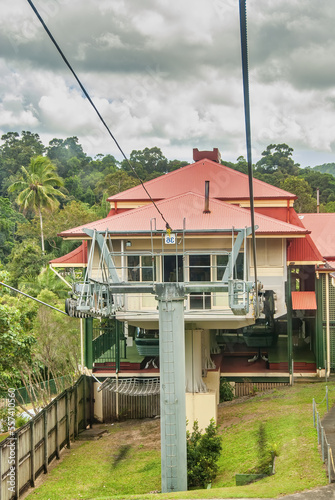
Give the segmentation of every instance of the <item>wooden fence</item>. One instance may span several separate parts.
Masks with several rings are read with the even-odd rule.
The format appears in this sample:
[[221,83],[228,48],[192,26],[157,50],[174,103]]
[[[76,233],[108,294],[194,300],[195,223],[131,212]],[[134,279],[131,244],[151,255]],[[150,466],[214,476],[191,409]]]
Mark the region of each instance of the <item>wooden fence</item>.
[[160,395],[133,396],[118,394],[118,405],[116,401],[117,396],[114,392],[107,390],[102,390],[103,421],[106,423],[114,422],[117,418],[116,408],[118,407],[118,415],[120,419],[132,419],[149,418],[160,415]]
[[288,382],[249,382],[246,381],[242,382],[235,382],[235,396],[240,397],[254,394],[258,392],[262,392],[270,390],[276,388],[280,386],[285,386],[289,385]]
[[54,458],[59,458],[61,449],[66,446],[70,449],[70,442],[78,435],[79,431],[92,424],[94,414],[93,401],[92,379],[83,375],[78,379],[77,383],[57,396],[53,401],[22,427],[18,429],[10,436],[0,443],[0,500],[17,500],[24,491],[30,486],[34,486],[36,478],[43,472],[47,473],[49,464]]

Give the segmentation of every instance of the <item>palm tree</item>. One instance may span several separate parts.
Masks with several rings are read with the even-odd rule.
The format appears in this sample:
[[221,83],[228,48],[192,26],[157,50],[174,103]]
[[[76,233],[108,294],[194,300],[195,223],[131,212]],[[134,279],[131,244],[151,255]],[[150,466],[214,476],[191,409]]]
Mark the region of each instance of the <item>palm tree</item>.
[[29,209],[31,209],[38,214],[40,219],[41,241],[42,252],[45,253],[43,228],[42,209],[47,209],[52,210],[60,204],[56,197],[65,195],[54,187],[58,187],[63,186],[63,180],[56,174],[56,168],[48,157],[38,156],[31,159],[28,168],[21,167],[22,172],[21,179],[15,182],[8,188],[9,192],[20,191],[16,200],[21,209],[25,212]]

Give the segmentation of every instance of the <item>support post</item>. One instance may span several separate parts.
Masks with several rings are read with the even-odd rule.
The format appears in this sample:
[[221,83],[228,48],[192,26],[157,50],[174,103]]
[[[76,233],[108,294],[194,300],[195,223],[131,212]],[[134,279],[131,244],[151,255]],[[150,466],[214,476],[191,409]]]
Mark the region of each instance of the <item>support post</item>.
[[56,420],[55,438],[56,442],[56,458],[59,459],[60,457],[60,452],[59,433],[59,401],[57,397],[55,401]]
[[185,343],[184,320],[184,303],[185,295],[183,286],[178,283],[166,283],[156,285],[157,298],[159,306],[159,330],[160,340],[159,344],[160,362],[160,379],[161,435],[161,468],[162,492],[187,491],[187,462],[186,439],[186,413],[185,390]]
[[324,350],[323,333],[322,312],[323,308],[322,301],[322,281],[320,276],[315,279],[316,300],[317,304],[315,328],[316,332],[316,359],[317,367],[320,371],[324,366]]
[[15,495],[15,499],[19,499],[20,484],[20,480],[19,475],[20,474],[19,467],[20,460],[19,459],[19,434],[17,431],[14,435],[15,445]]
[[321,426],[321,451],[323,464],[325,462],[325,458],[324,441],[324,429],[322,425]]
[[89,424],[91,429],[93,427],[94,413],[94,382],[92,376],[89,380],[89,389],[90,393],[89,397],[90,405],[90,417],[89,415],[90,420]]
[[48,471],[48,411],[46,408],[44,411],[44,473],[47,473]]
[[115,365],[116,371],[120,372],[120,329],[121,325],[120,325],[119,321],[115,320]]
[[288,266],[287,283],[287,337],[288,347],[287,345],[288,351],[288,365],[291,382],[292,383],[293,376],[292,371],[293,348],[292,344],[293,340],[292,319],[292,309],[291,286],[291,268],[292,267]]
[[83,404],[83,413],[84,431],[87,427],[87,409],[86,390],[86,375],[84,375],[83,378],[83,400],[82,398]]
[[35,439],[34,426],[35,422],[33,418],[30,422],[30,486],[33,487],[35,486]]
[[78,431],[78,388],[77,383],[74,387],[74,438],[78,437],[79,432]]
[[92,369],[93,365],[93,344],[92,346],[93,340],[93,318],[91,317],[89,318],[85,318],[85,359],[84,361],[85,365],[88,369]]
[[70,409],[69,392],[67,388],[66,391],[66,436],[67,446],[69,450],[71,446],[70,441]]

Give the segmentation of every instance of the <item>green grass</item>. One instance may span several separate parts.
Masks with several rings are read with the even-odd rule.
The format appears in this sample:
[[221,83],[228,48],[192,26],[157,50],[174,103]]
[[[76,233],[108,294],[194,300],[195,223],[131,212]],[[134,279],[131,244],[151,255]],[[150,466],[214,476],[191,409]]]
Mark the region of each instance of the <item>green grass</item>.
[[0,434],[0,442],[6,439],[9,435],[8,431],[7,433]]
[[[62,462],[50,472],[44,484],[33,491],[27,498],[44,500],[91,499],[133,499],[150,500],[198,498],[267,498],[296,492],[327,484],[328,480],[318,451],[316,431],[313,427],[312,400],[321,401],[325,394],[325,383],[298,385],[291,388],[283,388],[264,394],[260,394],[248,400],[219,408],[218,422],[223,438],[223,451],[219,465],[219,473],[210,490],[198,490],[181,493],[159,494],[152,492],[160,489],[160,466],[159,421],[129,421],[108,426],[110,433],[107,437],[95,442],[85,442],[69,452]],[[265,422],[267,434],[270,442],[276,443],[279,453],[275,464],[276,474],[253,484],[235,487],[235,473],[244,473],[257,465],[256,433],[261,421]],[[331,381],[328,385],[330,406],[335,403],[335,384]],[[321,418],[327,409],[324,402],[318,408]]]

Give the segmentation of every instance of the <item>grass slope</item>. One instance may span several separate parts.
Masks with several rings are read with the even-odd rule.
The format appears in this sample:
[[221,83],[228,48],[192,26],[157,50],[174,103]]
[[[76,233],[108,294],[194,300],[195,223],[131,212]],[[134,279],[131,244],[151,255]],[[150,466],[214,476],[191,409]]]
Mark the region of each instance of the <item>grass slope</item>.
[[[160,489],[160,454],[159,421],[129,421],[107,426],[110,434],[99,441],[76,444],[74,449],[69,451],[61,463],[50,472],[44,484],[32,491],[27,498],[31,500],[116,499],[138,499],[145,500],[175,498],[251,498],[255,497],[266,498],[292,493],[327,484],[327,477],[318,451],[316,431],[313,427],[312,400],[321,401],[325,394],[325,383],[303,385],[297,384],[291,388],[283,388],[248,399],[225,404],[219,408],[218,422],[223,438],[223,451],[219,465],[219,473],[211,490],[200,490],[181,493],[159,494],[154,492]],[[260,481],[243,487],[236,487],[234,477],[236,473],[246,472],[257,464],[256,432],[261,421],[266,423],[266,429],[270,442],[276,443],[279,453],[276,462],[276,474]],[[335,403],[335,383],[328,383],[330,406]],[[317,405],[321,416],[326,412],[326,403]]]

